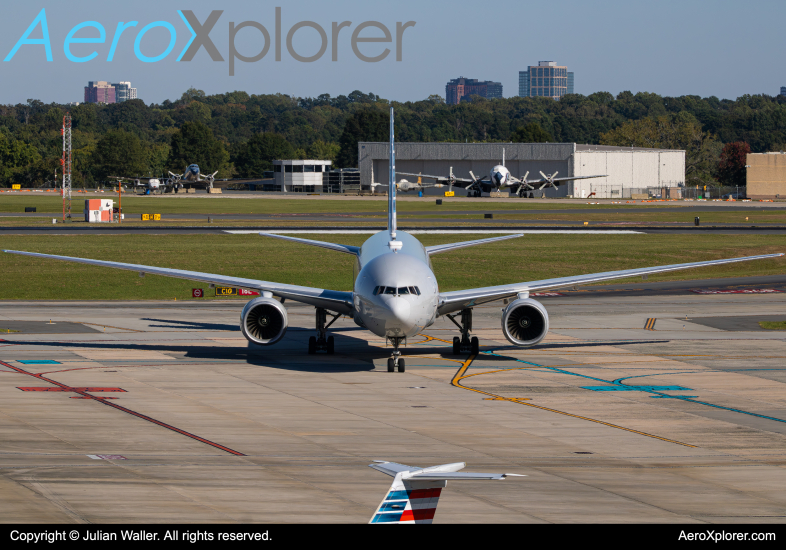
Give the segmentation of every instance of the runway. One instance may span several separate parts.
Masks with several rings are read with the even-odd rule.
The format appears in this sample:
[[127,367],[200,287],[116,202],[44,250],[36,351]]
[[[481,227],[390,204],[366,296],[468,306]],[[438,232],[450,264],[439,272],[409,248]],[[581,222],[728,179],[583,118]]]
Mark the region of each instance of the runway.
[[[465,460],[472,471],[503,471],[528,475],[499,482],[450,482],[441,499],[434,523],[499,522],[786,522],[786,331],[755,330],[756,319],[785,318],[786,292],[759,294],[698,294],[692,290],[736,290],[746,285],[698,283],[691,288],[639,285],[626,285],[540,298],[551,314],[551,333],[543,343],[526,351],[512,346],[500,335],[500,303],[475,309],[474,332],[482,340],[479,356],[452,356],[449,343],[455,332],[444,318],[407,344],[405,373],[387,373],[385,343],[344,318],[335,323],[336,355],[310,357],[303,351],[313,323],[313,308],[289,304],[290,328],[283,342],[268,348],[249,347],[236,327],[243,302],[0,302],[0,507],[5,522],[367,522],[389,485],[389,479],[366,466],[374,459],[424,466]],[[748,282],[747,288],[784,290],[782,281],[762,279]]]

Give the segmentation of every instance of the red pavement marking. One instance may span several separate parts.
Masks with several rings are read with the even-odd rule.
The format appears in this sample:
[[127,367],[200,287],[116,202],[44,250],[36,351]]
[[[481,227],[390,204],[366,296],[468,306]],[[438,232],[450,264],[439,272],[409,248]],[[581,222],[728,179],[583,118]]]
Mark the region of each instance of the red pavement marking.
[[22,391],[56,392],[91,392],[95,393],[104,392],[126,392],[126,390],[119,388],[93,387],[69,387],[65,388],[57,387],[17,387]]
[[54,385],[62,389],[59,391],[66,391],[80,394],[85,399],[90,399],[157,425],[229,453],[236,456],[247,456],[230,448],[229,448],[157,420],[153,418],[131,410],[127,408],[109,401],[104,398],[91,395],[82,390],[85,388],[73,388],[48,378],[40,374],[31,373],[25,370],[2,361],[0,361],[0,365],[8,367],[21,374],[27,375]]

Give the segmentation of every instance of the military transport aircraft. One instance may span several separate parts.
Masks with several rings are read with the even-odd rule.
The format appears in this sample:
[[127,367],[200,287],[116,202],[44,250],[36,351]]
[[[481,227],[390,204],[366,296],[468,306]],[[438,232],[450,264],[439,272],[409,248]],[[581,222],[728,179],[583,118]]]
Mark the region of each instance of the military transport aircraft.
[[198,165],[196,164],[190,164],[185,170],[183,174],[176,174],[170,171],[170,177],[167,184],[179,185],[182,180],[189,183],[206,183],[208,188],[212,188],[215,176],[218,172],[217,170],[211,174],[202,174]]
[[515,178],[505,166],[505,150],[503,149],[502,163],[491,168],[489,175],[478,178],[470,171],[471,179],[454,177],[452,166],[448,177],[401,172],[397,172],[398,175],[413,176],[420,178],[432,179],[439,184],[462,187],[471,192],[468,196],[481,196],[481,192],[498,191],[505,189],[515,189],[514,193],[520,197],[527,197],[527,191],[543,190],[548,187],[556,187],[563,182],[584,179],[606,177],[606,175],[583,176],[556,178],[558,172],[548,175],[540,171],[541,178],[531,180],[527,179],[529,171],[521,178]]
[[[400,345],[434,323],[438,316],[448,317],[459,329],[461,335],[453,338],[453,353],[478,354],[479,348],[478,337],[469,337],[472,330],[472,307],[498,300],[510,299],[501,316],[502,333],[512,344],[525,347],[537,344],[547,335],[550,319],[544,306],[529,297],[531,292],[678,270],[784,256],[780,253],[588,274],[446,292],[441,292],[431,265],[432,256],[457,249],[523,236],[519,234],[425,247],[413,235],[397,229],[396,192],[393,186],[388,196],[388,229],[373,235],[359,247],[264,233],[259,235],[350,254],[355,257],[354,291],[339,291],[184,270],[10,250],[3,252],[128,270],[259,291],[263,296],[250,300],[241,312],[240,327],[245,337],[254,344],[270,345],[282,340],[288,325],[287,309],[273,296],[316,306],[316,335],[309,338],[308,352],[334,352],[334,338],[327,335],[327,330],[342,314],[351,317],[356,324],[389,341],[394,350],[388,361],[388,371],[405,371],[405,363],[399,350]],[[393,139],[393,108],[390,113],[390,181],[395,181],[395,149]],[[328,311],[333,319],[327,323]]]

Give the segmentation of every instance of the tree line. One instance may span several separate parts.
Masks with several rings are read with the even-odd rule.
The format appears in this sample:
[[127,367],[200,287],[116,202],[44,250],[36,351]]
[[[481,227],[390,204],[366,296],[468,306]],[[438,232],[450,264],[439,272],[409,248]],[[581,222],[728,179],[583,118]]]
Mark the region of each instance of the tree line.
[[439,95],[421,101],[398,103],[358,91],[336,97],[298,98],[281,94],[254,95],[239,91],[213,95],[191,88],[175,101],[147,105],[140,99],[117,104],[82,104],[75,107],[32,100],[16,105],[0,105],[0,187],[19,182],[25,186],[51,185],[61,176],[62,118],[69,111],[72,119],[73,184],[92,186],[108,180],[112,176],[158,176],[170,171],[181,172],[189,164],[198,163],[204,172],[219,171],[218,178],[258,177],[271,168],[271,160],[283,158],[332,160],[337,167],[357,167],[357,141],[387,141],[389,105],[396,107],[396,135],[398,141],[487,142],[567,142],[678,149],[686,149],[686,177],[688,184],[744,184],[744,152],[780,151],[786,143],[786,96],[747,95],[733,100],[694,96],[664,97],[649,93],[596,93],[586,96],[571,93],[557,101],[543,97],[487,99],[476,96],[458,105],[447,105]]

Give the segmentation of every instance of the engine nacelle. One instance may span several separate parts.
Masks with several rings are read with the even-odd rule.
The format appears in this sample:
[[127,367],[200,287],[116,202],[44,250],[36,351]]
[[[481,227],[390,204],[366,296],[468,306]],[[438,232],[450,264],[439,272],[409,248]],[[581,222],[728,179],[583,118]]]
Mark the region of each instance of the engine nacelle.
[[545,338],[549,327],[549,320],[547,312],[542,304],[534,300],[528,299],[518,299],[509,304],[504,310],[501,318],[502,330],[508,341],[517,346],[533,346]]
[[241,330],[244,336],[251,342],[262,345],[271,345],[282,339],[286,331],[288,324],[287,311],[280,302],[272,298],[260,297],[249,301],[243,309],[241,315]]

